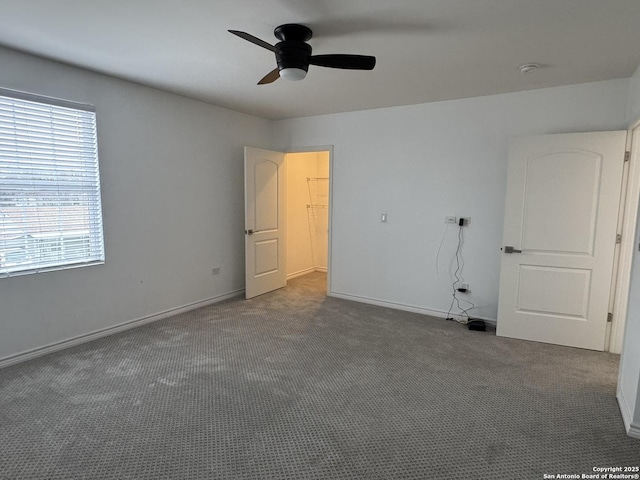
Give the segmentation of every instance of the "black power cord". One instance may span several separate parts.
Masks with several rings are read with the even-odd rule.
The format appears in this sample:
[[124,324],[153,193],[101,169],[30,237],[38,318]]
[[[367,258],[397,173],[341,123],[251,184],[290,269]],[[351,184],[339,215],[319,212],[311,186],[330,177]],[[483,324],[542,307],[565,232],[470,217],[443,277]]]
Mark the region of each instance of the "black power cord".
[[[457,292],[466,292],[467,288],[457,288],[456,286],[461,280],[458,274],[461,273],[461,249],[464,242],[463,231],[464,219],[460,217],[458,225],[459,226],[458,237],[458,243],[456,251],[456,269],[454,273],[455,280],[452,285],[452,300],[449,309],[447,313],[446,320],[458,321],[458,322],[467,324],[471,320],[468,311],[472,310],[475,306],[473,303],[467,300],[461,300],[471,306],[465,309],[464,310],[460,304],[460,300],[457,296]],[[459,310],[461,311],[460,315],[461,319],[457,320],[451,316],[451,312],[454,306],[454,302]],[[463,320],[466,315],[466,321]]]

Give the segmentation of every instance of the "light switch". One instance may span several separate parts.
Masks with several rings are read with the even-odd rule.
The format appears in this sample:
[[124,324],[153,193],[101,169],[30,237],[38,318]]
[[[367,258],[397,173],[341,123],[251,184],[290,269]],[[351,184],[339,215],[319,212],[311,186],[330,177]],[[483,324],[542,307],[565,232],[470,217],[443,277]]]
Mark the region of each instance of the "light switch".
[[381,216],[381,223],[387,223],[387,213],[382,213]]

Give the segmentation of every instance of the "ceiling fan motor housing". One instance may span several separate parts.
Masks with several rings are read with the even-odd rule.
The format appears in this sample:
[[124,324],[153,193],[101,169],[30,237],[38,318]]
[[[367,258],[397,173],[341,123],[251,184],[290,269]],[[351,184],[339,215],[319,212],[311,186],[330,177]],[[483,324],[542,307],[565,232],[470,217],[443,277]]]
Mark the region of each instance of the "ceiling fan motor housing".
[[309,62],[312,51],[311,45],[301,41],[290,41],[283,41],[276,44],[277,51],[276,56],[277,63],[279,70],[294,68],[301,69],[308,72]]

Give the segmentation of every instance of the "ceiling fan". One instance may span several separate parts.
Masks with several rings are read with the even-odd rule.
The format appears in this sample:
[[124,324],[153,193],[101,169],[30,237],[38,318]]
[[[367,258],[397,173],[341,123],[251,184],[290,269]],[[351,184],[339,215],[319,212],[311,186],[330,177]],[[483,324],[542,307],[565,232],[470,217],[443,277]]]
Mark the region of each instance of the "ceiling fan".
[[362,70],[372,70],[376,63],[376,58],[372,56],[343,54],[313,55],[311,46],[306,42],[312,38],[312,30],[304,25],[294,24],[284,24],[275,28],[274,35],[280,41],[274,46],[248,33],[235,30],[229,30],[230,33],[275,53],[277,64],[277,68],[270,72],[258,82],[258,85],[269,84],[281,77],[290,80],[303,80],[306,76],[309,65],[313,65],[332,68]]

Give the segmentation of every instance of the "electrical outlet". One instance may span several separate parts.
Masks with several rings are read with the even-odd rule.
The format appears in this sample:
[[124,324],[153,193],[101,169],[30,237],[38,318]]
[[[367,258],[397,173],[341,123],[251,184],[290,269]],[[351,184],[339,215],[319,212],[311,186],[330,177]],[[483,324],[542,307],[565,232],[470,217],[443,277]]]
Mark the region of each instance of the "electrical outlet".
[[463,221],[463,225],[466,226],[470,224],[471,222],[471,217],[460,217]]
[[458,289],[465,289],[468,291],[464,293],[467,293],[469,292],[469,284],[467,283],[459,283],[457,286]]
[[220,274],[220,267],[213,267],[211,271],[212,275],[216,275]]
[[445,219],[445,223],[449,223],[453,224],[457,223],[457,217],[453,216],[446,216]]

